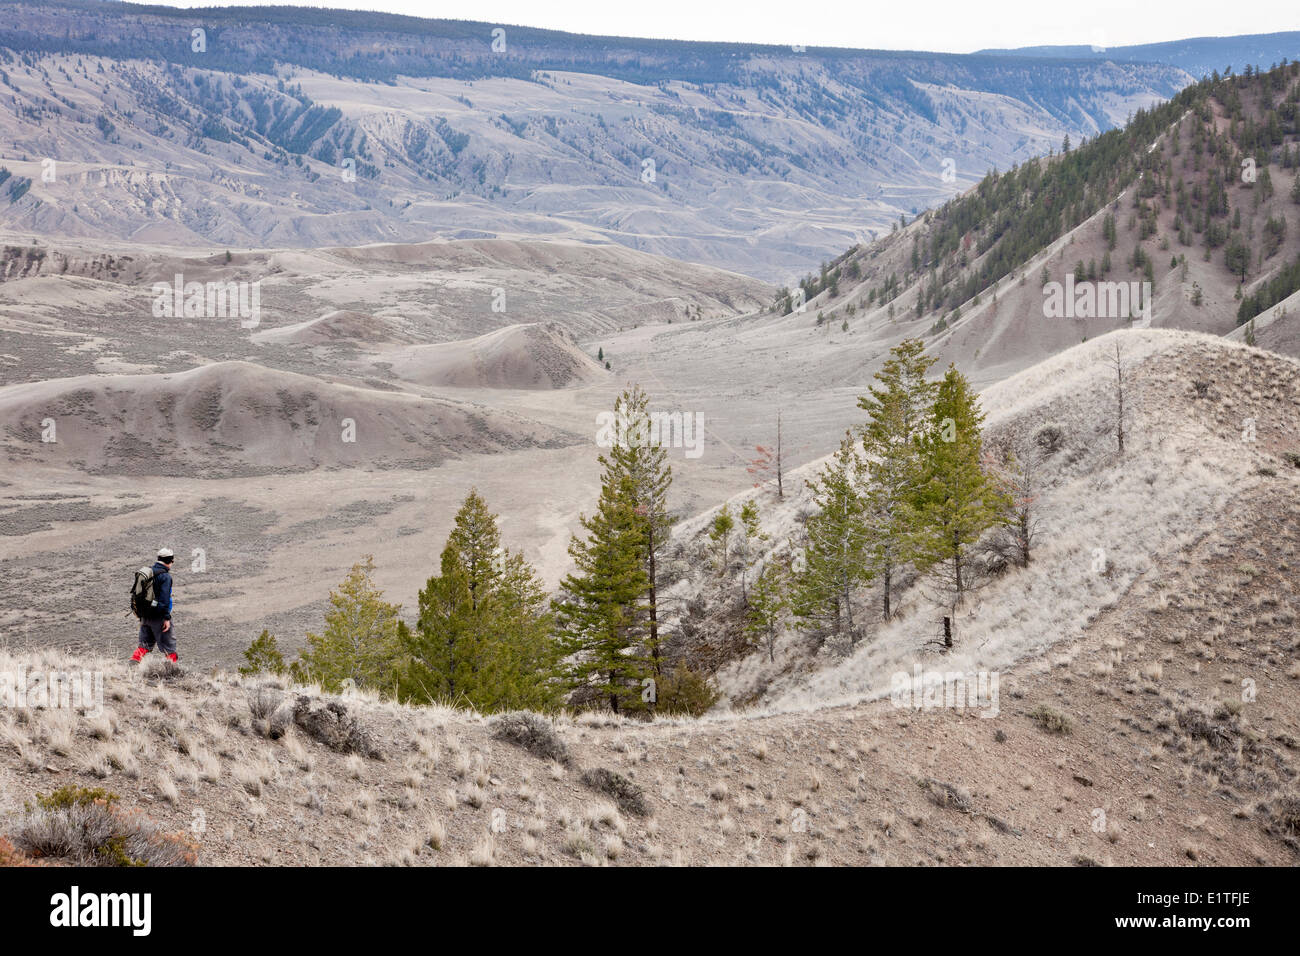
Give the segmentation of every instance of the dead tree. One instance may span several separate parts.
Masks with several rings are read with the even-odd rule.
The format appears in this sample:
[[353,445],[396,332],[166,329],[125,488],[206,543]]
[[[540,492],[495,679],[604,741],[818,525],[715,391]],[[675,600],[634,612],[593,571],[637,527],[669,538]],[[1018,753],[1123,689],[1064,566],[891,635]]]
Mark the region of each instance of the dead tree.
[[756,477],[755,487],[760,487],[768,481],[775,479],[779,500],[784,498],[783,480],[784,476],[783,459],[783,429],[782,412],[778,410],[775,448],[759,445],[754,447],[758,456],[748,463],[747,472]]
[[1037,500],[1041,492],[1042,479],[1040,469],[1046,450],[1036,437],[1031,437],[1025,425],[1012,426],[1006,433],[989,440],[984,459],[984,467],[995,476],[1010,502],[1003,524],[981,544],[980,550],[984,553],[989,570],[999,571],[1013,564],[1020,567],[1028,566],[1042,530],[1038,515]]
[[1119,342],[1117,338],[1114,345],[1114,357],[1110,364],[1116,374],[1116,399],[1117,403],[1116,420],[1116,432],[1118,452],[1123,454],[1125,434],[1124,428],[1125,410],[1124,381],[1124,369],[1121,350]]

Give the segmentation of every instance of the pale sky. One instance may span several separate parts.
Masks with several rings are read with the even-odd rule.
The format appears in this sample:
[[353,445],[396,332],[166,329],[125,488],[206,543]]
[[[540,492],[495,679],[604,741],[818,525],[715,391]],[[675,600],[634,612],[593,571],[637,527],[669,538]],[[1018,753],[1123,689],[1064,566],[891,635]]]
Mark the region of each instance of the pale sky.
[[[736,0],[726,3],[704,3],[699,0],[278,0],[282,4],[377,10],[422,17],[474,20],[503,25],[525,25],[587,34],[880,49],[904,49],[964,53],[983,48],[1083,44],[1107,47],[1207,36],[1222,36],[1300,30],[1300,9],[1295,0],[1256,0],[1236,5],[1219,0],[1087,0],[1071,3],[1055,0],[925,0],[884,4],[867,0]],[[173,0],[169,5],[182,7],[260,5],[257,0]]]

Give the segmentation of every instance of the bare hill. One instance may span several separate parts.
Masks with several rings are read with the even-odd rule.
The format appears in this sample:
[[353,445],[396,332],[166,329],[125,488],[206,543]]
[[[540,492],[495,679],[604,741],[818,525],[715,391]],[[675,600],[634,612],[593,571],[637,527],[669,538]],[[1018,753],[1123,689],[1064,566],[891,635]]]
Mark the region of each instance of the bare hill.
[[394,352],[381,353],[375,362],[385,367],[398,379],[422,385],[462,388],[519,389],[550,389],[589,384],[606,378],[604,368],[587,354],[557,325],[528,324],[507,327],[467,341],[408,347]]
[[249,339],[258,343],[279,343],[301,345],[320,345],[347,344],[361,346],[383,345],[413,341],[413,336],[399,321],[352,310],[332,310],[315,319],[254,333]]
[[57,464],[99,474],[221,477],[326,468],[429,468],[459,456],[533,447],[555,447],[576,439],[555,430],[511,415],[463,403],[341,385],[239,362],[224,362],[176,374],[97,376],[10,386],[0,390],[0,413],[5,421],[4,448],[9,464]]

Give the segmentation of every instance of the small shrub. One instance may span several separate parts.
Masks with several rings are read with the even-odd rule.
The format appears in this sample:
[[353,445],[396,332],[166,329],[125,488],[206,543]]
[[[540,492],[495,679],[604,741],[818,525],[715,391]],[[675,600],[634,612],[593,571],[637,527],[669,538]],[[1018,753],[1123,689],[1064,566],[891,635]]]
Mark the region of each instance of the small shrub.
[[[119,800],[118,795],[101,788],[91,788],[66,785],[54,791],[47,796],[39,793],[35,795],[36,805],[39,809],[54,812],[77,807],[90,806],[102,802],[106,807]],[[27,808],[30,813],[32,809],[28,804]]]
[[0,837],[0,868],[15,867],[29,867],[35,865],[26,855],[16,849],[7,839]]
[[1050,733],[1063,734],[1072,733],[1072,721],[1068,716],[1045,705],[1041,705],[1030,712],[1029,717],[1037,723],[1044,730]]
[[247,676],[268,672],[277,675],[283,675],[287,669],[282,655],[278,648],[275,636],[265,629],[243,653],[246,663],[238,668],[239,674]]
[[580,782],[592,789],[611,797],[621,809],[634,815],[643,817],[649,815],[650,810],[643,790],[631,780],[616,772],[603,768],[595,768],[584,771],[580,776]]
[[1193,739],[1203,740],[1215,750],[1235,749],[1238,738],[1241,734],[1237,716],[1221,706],[1213,715],[1197,708],[1188,708],[1177,713],[1177,723],[1180,729]]
[[513,711],[494,718],[489,724],[489,730],[494,739],[513,744],[541,758],[553,760],[561,764],[568,765],[571,759],[567,746],[559,736],[552,722],[546,718],[530,711]]
[[192,865],[196,859],[196,846],[182,835],[166,833],[139,811],[125,812],[116,807],[117,796],[97,788],[64,787],[47,797],[37,795],[37,807],[30,806],[14,832],[14,847],[27,856],[37,858],[64,858],[81,865],[126,866],[169,866]]
[[932,802],[939,807],[952,809],[969,814],[973,808],[973,802],[969,793],[951,784],[929,778],[917,781],[920,788],[925,791]]
[[1300,791],[1294,790],[1276,795],[1268,802],[1260,805],[1257,811],[1263,818],[1264,831],[1295,851],[1300,852]]
[[250,690],[247,696],[251,719],[250,725],[254,732],[271,739],[281,739],[292,718],[289,709],[280,707],[284,701],[284,695],[280,690],[272,685],[264,684]]
[[299,695],[293,708],[292,719],[307,735],[337,752],[361,754],[372,759],[382,759],[382,754],[373,738],[360,723],[354,715],[350,715],[343,704],[333,701],[322,707],[315,705],[319,703],[304,695]]
[[657,707],[664,714],[684,714],[694,717],[701,716],[712,708],[721,697],[720,692],[706,676],[688,668],[680,662],[675,669],[660,680],[657,689]]
[[1055,423],[1049,423],[1040,428],[1034,435],[1034,441],[1042,449],[1045,454],[1052,454],[1058,451],[1064,446],[1065,436],[1064,428],[1060,425]]
[[596,851],[594,846],[584,834],[576,833],[568,836],[563,845],[566,852],[578,858],[594,855]]

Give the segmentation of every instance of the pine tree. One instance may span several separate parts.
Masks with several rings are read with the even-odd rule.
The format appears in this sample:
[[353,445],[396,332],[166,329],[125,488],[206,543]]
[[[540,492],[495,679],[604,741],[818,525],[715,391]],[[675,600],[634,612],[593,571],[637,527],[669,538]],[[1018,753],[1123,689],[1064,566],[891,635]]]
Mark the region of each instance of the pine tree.
[[730,511],[729,504],[724,504],[714,517],[709,533],[710,539],[718,549],[719,568],[720,574],[725,575],[727,570],[730,538],[735,526],[735,520]]
[[1225,251],[1225,266],[1242,281],[1246,278],[1251,260],[1251,250],[1239,234],[1234,234]]
[[486,623],[490,637],[485,643],[484,672],[490,676],[481,689],[483,703],[476,708],[483,712],[522,709],[541,711],[554,709],[562,703],[562,686],[557,677],[560,648],[554,637],[554,620],[549,608],[549,598],[535,570],[519,552],[506,551],[500,576],[488,608]]
[[742,563],[741,585],[742,589],[742,603],[748,604],[748,575],[759,552],[760,545],[769,537],[762,531],[758,505],[752,500],[742,505],[740,512],[741,534],[738,546]]
[[573,537],[568,550],[575,563],[575,571],[563,578],[561,598],[554,604],[563,655],[567,658],[566,681],[571,690],[587,689],[605,698],[614,712],[633,702],[641,681],[652,668],[640,650],[642,632],[640,621],[648,588],[644,556],[644,519],[635,509],[636,489],[630,477],[606,468],[595,514],[579,518],[586,538]]
[[829,626],[837,633],[848,633],[855,641],[854,596],[857,587],[870,581],[872,574],[867,562],[869,539],[865,517],[865,503],[860,493],[863,476],[863,467],[851,435],[847,435],[819,477],[810,482],[819,511],[807,519],[807,545],[804,570],[799,576],[792,599],[792,608],[798,617],[820,626]]
[[283,674],[287,669],[275,637],[265,628],[261,633],[243,653],[246,663],[237,669],[241,675],[249,676],[261,673]]
[[882,579],[882,615],[887,621],[892,616],[891,597],[894,570],[911,560],[913,529],[916,521],[915,494],[920,468],[920,440],[938,384],[925,379],[935,360],[924,355],[924,344],[917,338],[898,344],[875,377],[876,382],[857,404],[868,413],[868,420],[861,430],[868,480],[863,497],[871,531],[867,557],[869,569]]
[[476,609],[483,599],[495,588],[501,573],[502,547],[496,516],[490,512],[484,499],[472,488],[458,511],[446,547],[453,550],[464,571],[472,608]]
[[471,696],[477,685],[477,669],[482,657],[482,631],[474,606],[469,576],[455,548],[449,543],[442,552],[439,575],[430,578],[418,596],[419,615],[415,629],[405,633],[406,664],[399,685],[399,695],[403,700],[428,703],[435,702],[471,706]]
[[645,575],[646,646],[655,678],[662,677],[661,648],[664,636],[660,633],[658,599],[660,569],[674,519],[668,512],[667,499],[673,477],[661,434],[656,434],[648,407],[648,397],[639,386],[634,386],[615,400],[614,419],[621,426],[609,454],[599,459],[610,480],[618,484],[625,476],[629,482],[632,509],[640,520],[640,553]]
[[1292,201],[1297,204],[1300,204],[1300,174],[1296,175],[1290,194]]
[[939,582],[944,593],[944,605],[951,608],[961,604],[972,583],[968,567],[968,549],[988,529],[1001,522],[1012,504],[983,466],[982,437],[983,412],[978,408],[976,395],[956,366],[951,366],[938,387],[927,430],[921,444],[922,481],[919,488],[915,565],[920,572],[930,572]]
[[405,665],[398,691],[402,699],[419,702],[454,702],[484,712],[523,708],[543,710],[557,705],[559,689],[554,678],[558,651],[545,595],[533,569],[520,554],[502,550],[496,518],[476,490],[471,490],[456,515],[454,527],[442,552],[439,575],[429,579],[419,596],[420,614],[415,631],[404,635]]
[[290,669],[299,680],[319,683],[326,691],[338,693],[349,680],[357,688],[386,689],[398,665],[405,627],[399,619],[400,606],[383,601],[383,592],[374,586],[372,579],[374,571],[373,557],[367,554],[361,563],[354,565],[341,585],[330,593],[331,610],[326,614],[323,634],[307,634],[307,646]]
[[745,631],[751,641],[767,650],[770,661],[774,661],[775,646],[790,611],[789,582],[789,569],[774,555],[760,569],[749,592]]

